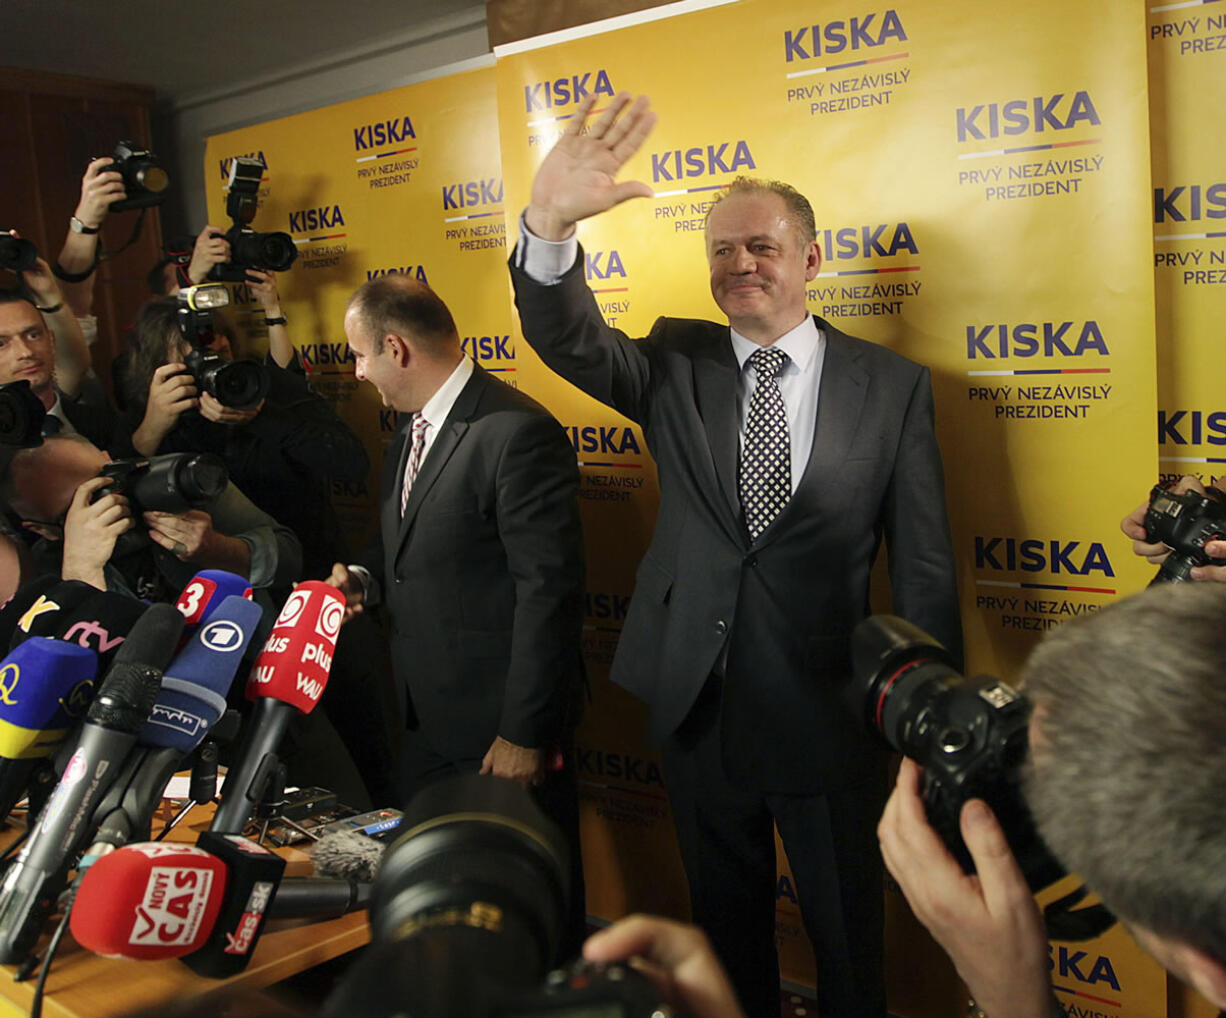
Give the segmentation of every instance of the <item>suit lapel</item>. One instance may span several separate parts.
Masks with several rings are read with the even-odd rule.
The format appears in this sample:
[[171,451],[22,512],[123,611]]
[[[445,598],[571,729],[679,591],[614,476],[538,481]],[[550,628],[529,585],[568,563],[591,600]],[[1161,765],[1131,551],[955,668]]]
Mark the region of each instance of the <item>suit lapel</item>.
[[870,376],[859,364],[847,337],[819,318],[819,323],[826,337],[826,347],[819,390],[816,425],[810,454],[795,494],[759,539],[759,545],[771,542],[786,526],[794,514],[801,511],[797,506],[807,500],[802,498],[806,491],[817,485],[837,483],[839,468],[847,456],[858,430]]
[[713,467],[726,511],[719,514],[740,539],[744,540],[740,503],[737,486],[738,436],[738,407],[737,388],[739,370],[726,327],[708,355],[694,361],[695,389],[698,407],[711,453]]
[[[399,529],[397,545],[397,554],[407,537],[414,519],[424,499],[440,475],[468,429],[488,377],[482,368],[475,366],[473,373],[461,391],[426,456],[414,481]],[[403,469],[396,475],[403,479]]]

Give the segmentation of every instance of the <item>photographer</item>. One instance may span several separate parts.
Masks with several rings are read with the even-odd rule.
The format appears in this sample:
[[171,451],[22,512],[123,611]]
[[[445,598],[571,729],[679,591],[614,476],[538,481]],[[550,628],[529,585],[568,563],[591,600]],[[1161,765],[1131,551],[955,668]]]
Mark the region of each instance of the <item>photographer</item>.
[[[1181,583],[1152,589],[1050,632],[1024,668],[1025,690],[1035,709],[1030,725],[1031,758],[1024,792],[1043,839],[1069,870],[1079,873],[1150,954],[1218,1007],[1226,1007],[1226,817],[1221,808],[1221,779],[1226,770],[1226,687],[1221,678],[1226,656],[1226,590]],[[1042,919],[997,821],[985,804],[973,799],[963,807],[960,829],[978,869],[977,877],[965,875],[927,821],[919,791],[919,768],[906,760],[878,828],[883,856],[917,916],[949,954],[987,1018],[1046,1018],[1059,1012],[1050,987],[1046,935]]]
[[[138,316],[125,386],[131,406],[143,408],[143,416],[133,435],[134,446],[144,455],[180,451],[213,452],[226,462],[232,481],[259,507],[297,533],[305,550],[305,576],[329,575],[332,563],[346,557],[326,487],[327,478],[359,482],[370,468],[363,445],[326,402],[310,390],[302,376],[280,366],[278,352],[291,362],[293,352],[287,336],[272,337],[273,331],[285,332],[284,324],[270,328],[270,356],[264,363],[270,379],[267,398],[247,409],[224,406],[211,394],[199,391],[183,360],[189,350],[178,329],[176,300],[166,298],[146,303]],[[275,280],[270,274],[253,286],[268,309],[280,310]],[[228,358],[228,341],[218,339],[211,348]]]
[[[16,451],[4,477],[0,492],[28,529],[44,539],[33,547],[38,573],[56,572],[64,579],[78,579],[102,589],[116,589],[154,600],[171,600],[200,568],[220,568],[247,577],[255,589],[285,584],[300,573],[301,553],[297,540],[290,531],[257,509],[230,483],[204,508],[178,513],[146,511],[136,520],[127,496],[113,492],[98,494],[115,482],[98,474],[111,458],[79,435],[48,438],[40,447]],[[139,525],[147,529],[149,540],[135,553],[116,553],[118,538]]]
[[[1124,534],[1132,539],[1134,554],[1144,557],[1153,565],[1162,565],[1172,550],[1162,542],[1150,542],[1145,526],[1145,518],[1149,503],[1145,502],[1122,519],[1120,526]],[[1226,581],[1226,566],[1203,565],[1192,567],[1189,576],[1194,580]],[[1175,494],[1182,494],[1189,491],[1204,494],[1206,490],[1196,476],[1184,475],[1170,490]],[[1226,559],[1226,540],[1208,541],[1203,550],[1212,558]],[[1214,483],[1213,487],[1220,490],[1220,484]]]
[[107,408],[87,403],[80,398],[81,383],[88,361],[88,351],[75,316],[66,306],[59,287],[45,262],[38,258],[36,268],[21,274],[29,296],[16,290],[0,290],[0,384],[26,379],[47,411],[46,434],[78,432],[100,447],[119,451],[128,448],[127,436],[113,412]]

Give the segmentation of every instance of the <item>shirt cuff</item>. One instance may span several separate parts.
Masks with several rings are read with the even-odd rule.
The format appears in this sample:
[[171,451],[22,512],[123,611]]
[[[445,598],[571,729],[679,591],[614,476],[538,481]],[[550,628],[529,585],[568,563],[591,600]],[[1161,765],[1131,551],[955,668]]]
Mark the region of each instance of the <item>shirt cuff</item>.
[[578,242],[576,233],[561,241],[548,241],[534,235],[527,227],[523,212],[519,218],[519,238],[514,256],[516,266],[535,282],[542,285],[554,285],[572,268],[578,256]]
[[367,606],[377,605],[381,599],[381,589],[378,582],[364,566],[350,563],[347,567],[351,574],[357,577],[363,588],[363,604]]

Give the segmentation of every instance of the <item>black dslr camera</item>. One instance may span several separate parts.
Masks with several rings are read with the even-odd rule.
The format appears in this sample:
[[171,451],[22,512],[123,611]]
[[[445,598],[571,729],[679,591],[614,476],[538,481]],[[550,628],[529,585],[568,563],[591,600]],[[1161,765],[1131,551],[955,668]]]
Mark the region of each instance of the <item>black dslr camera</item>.
[[0,446],[23,448],[33,448],[42,444],[42,425],[47,413],[41,401],[32,391],[28,379],[22,379],[0,385]]
[[108,170],[119,172],[126,191],[125,197],[111,203],[108,210],[115,212],[146,208],[161,205],[165,200],[170,179],[155,154],[132,141],[119,141],[112,156],[113,161]]
[[267,271],[283,271],[289,269],[298,256],[298,251],[289,234],[282,232],[259,233],[249,227],[258,209],[258,192],[265,166],[261,160],[238,156],[232,160],[227,203],[227,215],[231,218],[232,226],[223,236],[230,243],[231,261],[212,267],[208,279],[219,282],[246,282],[246,271],[252,268]]
[[229,304],[229,292],[221,284],[201,284],[179,290],[177,319],[180,333],[191,349],[184,359],[199,389],[210,394],[224,406],[236,408],[251,408],[267,395],[270,377],[264,366],[252,361],[230,361],[208,347],[213,341],[212,311]]
[[4,269],[14,272],[21,272],[33,270],[36,266],[38,256],[36,246],[29,240],[13,236],[6,231],[0,231],[0,269]]
[[[129,500],[133,518],[140,522],[140,514],[149,511],[177,514],[207,506],[223,492],[229,480],[227,468],[221,459],[211,454],[178,453],[152,457],[114,461],[105,465],[98,476],[112,478],[112,483],[98,490],[93,497],[93,502],[107,494],[114,493],[126,496]],[[121,557],[144,553],[149,541],[142,526],[119,535],[113,555]]]
[[1203,549],[1208,541],[1226,538],[1226,494],[1214,487],[1207,487],[1203,493],[1193,491],[1177,494],[1158,484],[1152,489],[1144,524],[1149,542],[1162,542],[1171,549],[1171,553],[1162,564],[1151,584],[1188,581],[1192,567],[1208,565],[1226,565],[1226,560],[1212,559]]
[[[1025,697],[1001,680],[986,675],[967,679],[955,669],[946,650],[919,628],[897,617],[882,615],[864,619],[852,633],[853,680],[846,691],[853,708],[892,748],[923,766],[923,797],[929,822],[966,873],[974,873],[974,863],[959,831],[962,806],[973,797],[984,800],[995,814],[1032,891],[1041,890],[1067,874],[1039,836],[1021,790],[1021,769],[1028,755],[1028,724],[1032,707]],[[1051,936],[1065,940],[1089,939],[1105,931],[1115,920],[1101,905],[1069,911],[1086,893],[1083,888],[1048,906],[1044,913]]]
[[105,465],[98,476],[112,478],[112,483],[99,491],[94,499],[110,492],[125,495],[129,500],[134,514],[147,511],[177,514],[207,506],[223,492],[229,479],[225,463],[213,454],[178,453],[152,457],[114,461]]
[[325,1018],[360,1014],[372,1018],[411,1015],[416,1018],[647,1018],[671,1016],[645,977],[631,967],[577,963],[544,978],[557,950],[567,913],[568,846],[518,783],[486,775],[468,775],[435,784],[418,793],[407,808],[399,829],[405,831],[384,854],[372,890],[369,910],[373,944],[347,974],[322,1009]]

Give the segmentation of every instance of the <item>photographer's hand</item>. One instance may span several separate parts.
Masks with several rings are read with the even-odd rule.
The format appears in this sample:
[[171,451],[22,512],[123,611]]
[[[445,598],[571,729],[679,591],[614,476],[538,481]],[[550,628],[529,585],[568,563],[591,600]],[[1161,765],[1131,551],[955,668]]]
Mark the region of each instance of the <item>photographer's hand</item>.
[[591,936],[584,945],[583,954],[590,961],[630,961],[652,981],[662,1000],[672,1005],[677,1012],[695,1018],[744,1018],[729,980],[704,933],[696,927],[652,916],[632,915]]
[[61,577],[65,580],[80,580],[102,590],[106,589],[104,567],[112,555],[119,536],[134,526],[127,497],[110,492],[91,503],[91,498],[100,489],[112,483],[112,478],[94,477],[77,486],[65,519]]
[[214,225],[206,225],[197,236],[190,262],[187,268],[187,275],[193,285],[204,282],[212,268],[216,265],[228,262],[231,256],[230,244],[224,237],[224,230]]
[[133,446],[144,456],[155,455],[162,442],[175,425],[180,415],[198,406],[198,392],[193,378],[184,363],[175,362],[160,366],[154,372],[150,385],[144,418],[133,434]]
[[208,392],[203,392],[199,398],[199,408],[201,416],[210,421],[216,423],[232,425],[245,425],[255,418],[263,408],[265,400],[261,400],[255,407],[242,409],[230,407],[224,405]]
[[898,882],[915,915],[948,954],[980,1008],[991,1018],[1049,1018],[1055,1006],[1049,976],[1047,938],[1042,916],[995,817],[984,801],[972,800],[962,806],[961,833],[978,871],[976,875],[966,875],[928,822],[920,792],[921,769],[913,760],[905,759],[877,830],[885,865]]
[[[1120,527],[1123,533],[1133,541],[1134,554],[1144,557],[1152,564],[1161,565],[1170,553],[1170,548],[1160,542],[1150,542],[1144,525],[1148,501],[1139,506],[1121,520]],[[1191,568],[1190,575],[1193,580],[1211,580],[1226,583],[1226,566],[1199,566]],[[1184,475],[1170,490],[1177,495],[1192,491],[1204,494],[1205,488],[1196,476]],[[1210,541],[1205,544],[1205,552],[1213,558],[1226,559],[1226,541]]]
[[250,576],[250,547],[245,541],[222,534],[213,529],[211,515],[201,510],[191,510],[180,514],[157,512],[144,512],[143,518],[152,540],[182,561],[208,568],[224,569],[245,577]]

